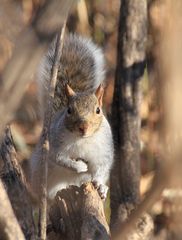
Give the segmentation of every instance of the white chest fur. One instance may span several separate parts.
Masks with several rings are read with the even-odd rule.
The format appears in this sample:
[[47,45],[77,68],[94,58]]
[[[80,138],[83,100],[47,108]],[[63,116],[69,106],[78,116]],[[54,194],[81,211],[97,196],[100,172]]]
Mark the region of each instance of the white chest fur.
[[[104,172],[106,168],[108,173],[113,161],[113,148],[112,137],[110,127],[106,119],[103,117],[103,121],[98,131],[95,132],[92,136],[84,138],[79,137],[64,128],[54,129],[54,139],[52,139],[52,143],[51,148],[53,154],[50,159],[52,163],[49,164],[53,166],[49,170],[48,184],[51,191],[51,195],[56,192],[56,190],[63,188],[70,184],[79,185],[86,181],[92,181],[93,175],[97,172],[99,168]],[[57,154],[61,154],[63,158],[68,157],[72,159],[76,159],[80,158],[87,162],[88,166],[88,171],[84,173],[78,173],[60,166],[54,163]],[[104,183],[108,178],[108,174],[103,173],[107,176],[104,177]]]
[[75,134],[71,132],[64,128],[65,129],[59,129],[60,133],[56,133],[60,135],[53,141],[58,141],[56,145],[55,142],[54,142],[54,146],[56,146],[56,149],[54,148],[55,153],[56,152],[60,151],[62,155],[68,156],[73,159],[81,158],[88,162],[89,167],[92,168],[92,165],[95,165],[95,160],[98,163],[104,159],[111,151],[112,153],[112,139],[110,127],[106,119],[104,118],[103,117],[103,121],[98,131],[95,132],[92,136],[88,137],[85,138],[76,136]]

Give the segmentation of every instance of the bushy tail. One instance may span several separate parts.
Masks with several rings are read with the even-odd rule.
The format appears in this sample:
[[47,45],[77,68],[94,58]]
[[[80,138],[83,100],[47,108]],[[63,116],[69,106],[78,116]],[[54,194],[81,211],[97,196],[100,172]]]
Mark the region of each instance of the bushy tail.
[[[65,39],[59,66],[58,75],[55,94],[54,105],[54,112],[61,110],[65,107],[67,103],[67,99],[65,93],[65,84],[69,84],[73,90],[77,92],[84,91],[94,91],[104,80],[104,57],[101,49],[96,46],[91,40],[74,34],[69,34]],[[47,53],[42,60],[38,72],[37,78],[39,86],[39,91],[40,101],[44,111],[47,99],[47,95],[49,83],[51,75],[51,70],[53,63],[55,53],[55,49],[56,41],[53,41]]]

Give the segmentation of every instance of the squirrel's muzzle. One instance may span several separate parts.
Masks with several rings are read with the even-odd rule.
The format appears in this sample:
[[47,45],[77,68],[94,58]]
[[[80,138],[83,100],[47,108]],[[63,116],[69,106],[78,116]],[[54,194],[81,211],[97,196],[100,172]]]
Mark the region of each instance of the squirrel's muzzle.
[[81,135],[85,135],[88,129],[88,123],[87,122],[83,122],[79,124],[78,129]]

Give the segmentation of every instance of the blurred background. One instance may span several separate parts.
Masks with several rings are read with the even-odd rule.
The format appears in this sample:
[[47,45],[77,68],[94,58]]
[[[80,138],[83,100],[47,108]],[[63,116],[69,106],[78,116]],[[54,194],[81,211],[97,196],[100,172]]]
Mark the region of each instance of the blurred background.
[[[107,83],[104,100],[106,111],[109,117],[111,111],[111,107],[115,74],[117,46],[117,37],[120,0],[107,1],[103,0],[80,0],[77,6],[73,9],[68,18],[66,32],[75,32],[88,37],[92,38],[94,42],[101,46],[104,52],[106,61],[106,73]],[[142,120],[141,125],[141,193],[143,197],[149,188],[154,175],[155,170],[158,164],[158,156],[157,158],[159,139],[158,132],[160,125],[160,113],[155,84],[151,79],[149,83],[147,70],[146,69],[142,82],[142,88],[143,96],[140,111]],[[26,91],[17,112],[11,125],[12,133],[20,161],[27,175],[29,175],[28,164],[31,154],[38,140],[42,126],[42,121],[40,117],[40,111],[37,96],[37,88],[35,76],[30,76],[33,80],[27,87]],[[11,56],[15,43],[16,37],[21,31],[31,20],[37,8],[42,4],[43,0],[15,0],[11,2],[16,6],[16,11],[12,11],[11,8],[5,8],[6,12],[1,10],[4,8],[0,8],[0,15],[5,19],[6,25],[0,22],[0,72],[2,70]],[[154,206],[151,213],[156,221],[157,225],[156,231],[171,227],[168,216],[173,203],[169,195],[166,191],[161,198]],[[149,31],[148,46],[151,46],[150,32]],[[1,3],[5,6],[7,0],[1,0]],[[8,18],[10,15],[15,17]]]

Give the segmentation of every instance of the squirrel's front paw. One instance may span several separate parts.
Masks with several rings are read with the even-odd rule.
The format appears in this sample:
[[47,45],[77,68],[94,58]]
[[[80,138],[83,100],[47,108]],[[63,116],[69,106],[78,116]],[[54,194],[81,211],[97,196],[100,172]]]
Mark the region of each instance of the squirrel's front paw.
[[94,186],[97,190],[101,198],[101,199],[105,200],[106,199],[108,190],[108,186],[104,185],[106,184],[101,184],[97,181],[96,180],[92,182]]
[[75,165],[76,170],[78,173],[87,172],[88,170],[88,166],[84,161],[80,160],[76,160]]

